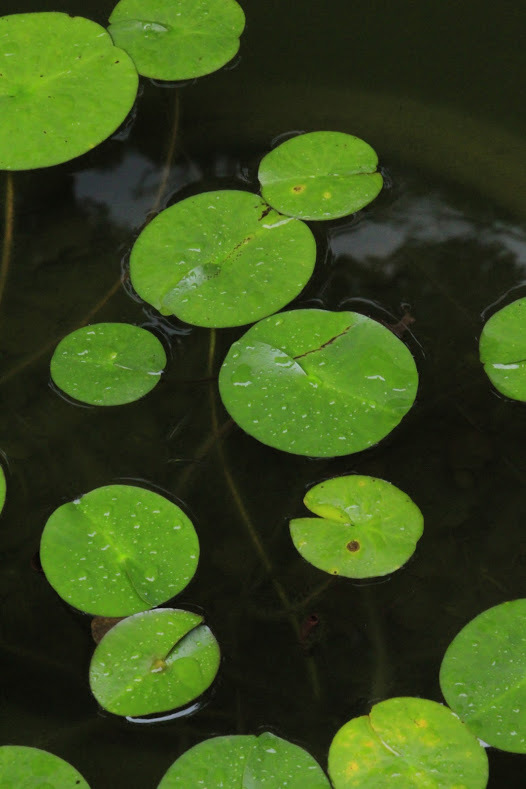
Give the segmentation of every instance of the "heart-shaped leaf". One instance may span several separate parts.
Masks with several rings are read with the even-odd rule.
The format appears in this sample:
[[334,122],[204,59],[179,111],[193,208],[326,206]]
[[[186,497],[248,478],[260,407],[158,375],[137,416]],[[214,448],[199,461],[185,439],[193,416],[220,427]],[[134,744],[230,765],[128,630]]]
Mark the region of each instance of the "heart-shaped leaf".
[[485,371],[497,390],[506,396],[517,400],[526,401],[526,298],[521,298],[511,303],[492,315],[485,325],[481,334],[479,350],[480,359],[484,366]]
[[70,764],[52,753],[37,748],[15,745],[0,746],[0,789],[89,789],[88,785],[80,773]]

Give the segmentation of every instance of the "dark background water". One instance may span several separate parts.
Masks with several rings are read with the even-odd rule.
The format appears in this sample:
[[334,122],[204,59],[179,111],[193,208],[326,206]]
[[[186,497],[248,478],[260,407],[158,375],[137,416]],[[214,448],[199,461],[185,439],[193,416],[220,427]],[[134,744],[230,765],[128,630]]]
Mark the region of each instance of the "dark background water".
[[[143,81],[133,118],[108,142],[70,164],[15,176],[15,243],[8,284],[0,310],[0,448],[5,456],[9,497],[1,518],[0,633],[3,647],[2,742],[41,746],[73,762],[95,789],[155,787],[170,763],[189,746],[215,734],[273,731],[306,747],[325,767],[328,745],[339,726],[381,699],[405,694],[442,700],[437,675],[446,646],[466,622],[490,606],[525,595],[526,542],[524,501],[526,409],[495,394],[479,365],[477,344],[485,313],[526,292],[526,146],[525,63],[520,38],[526,15],[521,3],[371,2],[357,7],[342,1],[244,0],[247,24],[236,65],[175,91]],[[262,446],[234,426],[224,431],[221,445],[232,479],[271,562],[271,573],[262,563],[229,486],[212,432],[210,397],[216,383],[206,381],[210,332],[163,319],[121,289],[93,312],[119,278],[127,254],[156,198],[179,101],[180,114],[175,153],[163,204],[207,189],[236,187],[257,190],[256,165],[277,136],[294,130],[339,129],[362,136],[378,150],[388,186],[360,216],[312,226],[320,247],[316,275],[294,305],[355,309],[394,323],[408,310],[415,321],[405,338],[416,358],[422,381],[416,405],[397,430],[378,446],[354,456],[333,460],[294,458]],[[175,604],[203,612],[221,644],[223,659],[217,680],[197,714],[165,724],[133,724],[101,712],[89,691],[88,666],[93,649],[88,618],[70,611],[57,597],[32,562],[46,518],[60,504],[103,484],[136,480],[174,496],[193,517],[201,541],[201,561],[195,578]],[[423,511],[426,530],[410,563],[391,577],[371,584],[328,578],[297,556],[288,534],[287,519],[304,514],[302,499],[307,488],[325,477],[353,472],[382,476],[411,495]],[[91,313],[93,320],[129,321],[152,328],[164,341],[171,359],[160,386],[138,403],[108,410],[75,406],[49,386],[49,360],[56,342]],[[86,15],[105,24],[112,2],[7,2],[1,11],[59,10]],[[490,787],[524,787],[525,757],[490,751]],[[300,625],[314,614],[320,620],[307,641],[300,644],[274,590],[276,581],[284,588]],[[218,331],[215,368],[242,330]],[[220,425],[228,417],[216,399]]]

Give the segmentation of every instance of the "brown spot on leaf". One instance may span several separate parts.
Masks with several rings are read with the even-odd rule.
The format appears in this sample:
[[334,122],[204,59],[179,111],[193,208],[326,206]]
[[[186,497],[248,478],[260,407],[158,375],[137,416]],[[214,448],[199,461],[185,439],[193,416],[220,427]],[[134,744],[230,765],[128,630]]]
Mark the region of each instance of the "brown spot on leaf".
[[360,548],[360,543],[356,540],[352,540],[347,544],[346,548],[351,552],[357,552]]

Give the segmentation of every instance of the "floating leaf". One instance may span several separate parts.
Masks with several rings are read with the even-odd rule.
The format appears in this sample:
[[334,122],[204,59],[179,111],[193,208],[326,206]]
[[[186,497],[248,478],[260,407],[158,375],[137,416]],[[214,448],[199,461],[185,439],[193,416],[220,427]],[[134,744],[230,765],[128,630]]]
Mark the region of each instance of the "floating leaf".
[[338,132],[319,131],[296,136],[281,144],[264,157],[260,164],[258,176],[262,187],[262,197],[281,213],[308,220],[325,220],[338,218],[357,211],[371,202],[380,193],[383,183],[382,175],[376,171],[378,159],[374,150],[362,140],[351,135]]
[[83,327],[67,335],[57,346],[51,360],[50,370],[52,379],[59,388],[78,401],[94,405],[113,406],[132,402],[142,397],[155,387],[166,364],[166,357],[162,344],[151,332],[134,325],[123,323],[100,323]]
[[419,789],[483,789],[487,784],[488,766],[486,753],[477,740],[448,708],[435,702],[419,698],[394,698],[376,704],[369,715],[356,718],[347,723],[336,733],[329,750],[329,773],[334,789],[367,789],[390,786]]
[[6,494],[6,483],[5,474],[2,467],[0,465],[0,513],[2,510],[5,502]]
[[234,57],[239,48],[239,38],[245,26],[245,16],[239,4],[233,0],[120,0],[111,14],[109,31],[116,44],[126,50],[133,59],[140,74],[156,79],[173,81],[190,79],[211,73],[224,65]]
[[317,762],[303,749],[268,732],[257,735],[237,735],[217,737],[202,742],[185,752],[169,769],[159,784],[158,789],[184,789],[201,786],[211,789],[260,789],[284,789],[330,789],[329,782]]
[[350,475],[325,481],[310,489],[304,499],[305,505],[320,518],[298,518],[291,521],[290,530],[294,545],[303,557],[316,567],[332,574],[353,578],[361,578],[385,575],[401,567],[413,553],[423,530],[423,518],[419,509],[407,495],[388,482],[368,476]]
[[191,324],[210,327],[237,326],[256,321],[282,308],[302,290],[312,273],[316,256],[316,245],[310,229],[302,222],[280,215],[263,202],[258,196],[245,191],[225,190],[203,193],[184,200],[163,211],[142,231],[133,248],[130,261],[131,281],[138,294],[163,314],[172,314]]
[[265,319],[249,329],[231,348],[220,370],[219,385],[223,403],[235,421],[248,433],[264,443],[282,450],[302,455],[321,456],[336,456],[360,451],[378,442],[396,426],[411,407],[416,393],[418,377],[413,357],[404,344],[381,324],[357,313],[310,309],[285,312]]
[[485,742],[503,750],[519,753],[526,753],[526,599],[517,599],[491,608],[478,615],[460,631],[449,646],[444,656],[440,671],[440,685],[446,701],[473,732]]
[[210,686],[219,668],[220,654],[216,639],[199,615],[178,609],[158,609],[134,615],[115,625],[103,638],[95,650],[90,667],[90,683],[92,691],[101,706],[114,714],[126,716],[139,716],[172,710],[193,700]]
[[0,789],[89,789],[88,785],[80,773],[71,765],[62,759],[49,752],[37,748],[15,745],[0,746]]
[[47,579],[61,597],[73,606],[91,614],[109,617],[127,616],[165,602],[181,591],[194,575],[198,563],[199,543],[193,525],[179,507],[157,493],[139,487],[124,485],[113,485],[98,488],[72,502],[60,506],[47,521],[41,540],[40,559]]
[[480,358],[486,373],[497,390],[506,396],[517,400],[526,401],[526,298],[522,298],[511,303],[492,315],[485,325],[481,334],[479,350]]
[[129,56],[115,46],[106,30],[91,20],[56,12],[11,14],[0,19],[0,168],[11,170],[38,168],[65,162],[86,152],[107,138],[121,124],[134,103],[138,84],[137,72]]

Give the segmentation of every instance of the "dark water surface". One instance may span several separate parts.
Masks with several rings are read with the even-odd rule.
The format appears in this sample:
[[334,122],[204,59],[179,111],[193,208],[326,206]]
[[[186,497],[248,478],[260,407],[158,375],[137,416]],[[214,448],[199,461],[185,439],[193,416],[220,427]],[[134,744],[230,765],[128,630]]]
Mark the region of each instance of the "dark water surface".
[[[525,454],[526,408],[496,395],[480,367],[477,346],[484,315],[526,291],[526,66],[518,35],[526,20],[523,4],[394,0],[353,5],[344,1],[244,0],[248,23],[236,65],[175,91],[143,81],[132,120],[95,151],[61,167],[15,175],[15,242],[8,284],[0,309],[0,448],[6,459],[8,498],[1,520],[0,631],[4,654],[1,686],[2,742],[41,746],[73,762],[94,789],[153,789],[171,762],[188,747],[211,735],[271,730],[306,747],[325,766],[329,743],[339,726],[383,698],[408,694],[442,701],[437,675],[446,646],[465,623],[490,606],[525,595],[526,553]],[[180,117],[174,158],[162,205],[204,190],[231,187],[257,190],[257,163],[277,136],[294,130],[339,129],[362,136],[378,150],[387,185],[379,198],[358,216],[313,226],[320,250],[316,274],[294,305],[354,309],[394,324],[408,311],[415,321],[404,337],[414,354],[422,378],[416,405],[397,430],[376,448],[337,460],[297,459],[261,445],[232,426],[221,437],[227,475],[212,436],[210,397],[217,385],[206,381],[210,332],[161,318],[121,288],[104,301],[121,274],[127,254],[156,199],[178,104]],[[44,523],[56,507],[97,486],[135,480],[173,496],[193,517],[202,544],[198,574],[174,604],[204,613],[224,654],[218,678],[196,714],[164,724],[133,724],[101,712],[89,692],[88,667],[93,648],[88,619],[67,609],[33,565]],[[326,477],[351,472],[381,476],[410,494],[423,511],[426,529],[412,560],[392,577],[368,584],[328,578],[297,556],[288,534],[287,519],[302,514],[305,489]],[[169,349],[169,365],[160,385],[142,401],[116,409],[83,408],[64,400],[49,384],[49,359],[57,341],[88,316],[93,320],[130,321],[153,329]],[[104,24],[113,2],[7,2],[1,11],[60,10],[86,15]],[[490,787],[524,787],[526,759],[490,749]],[[284,588],[300,625],[316,615],[319,622],[304,643],[299,643],[274,589],[276,580]],[[216,371],[232,341],[244,332],[240,329],[217,332]],[[273,567],[269,573],[255,547],[249,527],[256,530]],[[231,475],[251,527],[227,482]],[[217,401],[220,425],[229,418]]]

